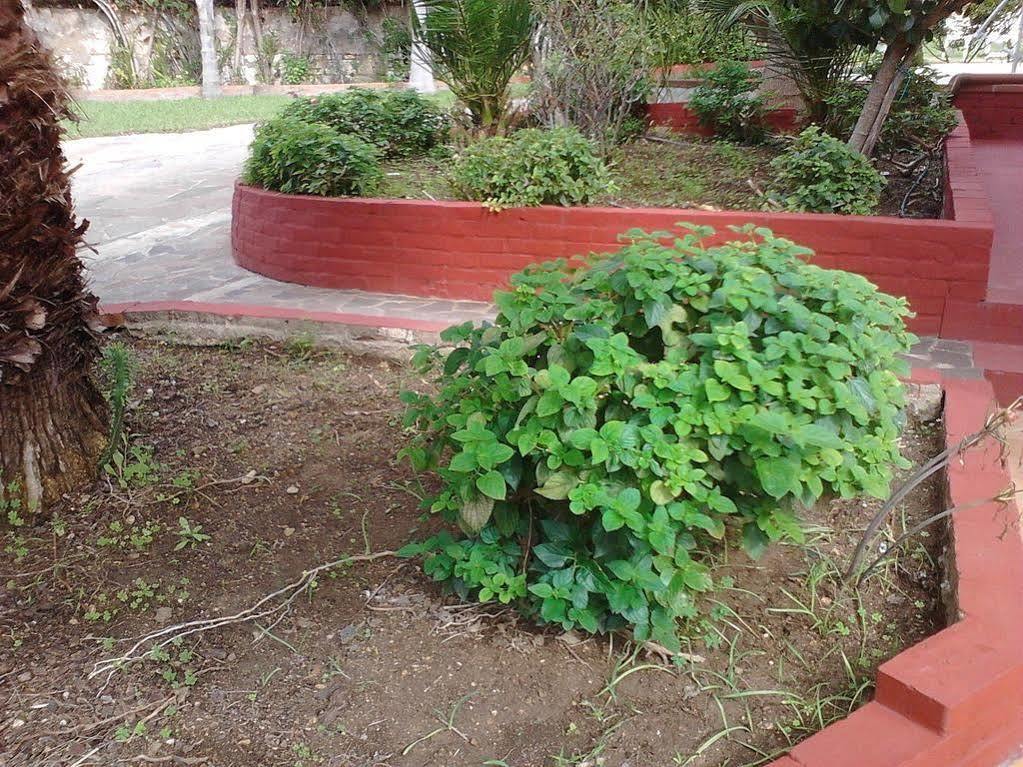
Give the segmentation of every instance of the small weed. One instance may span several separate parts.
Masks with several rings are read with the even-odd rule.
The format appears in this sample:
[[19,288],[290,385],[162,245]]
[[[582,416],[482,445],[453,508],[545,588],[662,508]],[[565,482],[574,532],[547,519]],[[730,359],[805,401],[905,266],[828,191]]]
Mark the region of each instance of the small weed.
[[303,333],[288,339],[283,347],[286,354],[293,363],[304,363],[309,361],[315,357],[315,339],[310,333]]
[[174,492],[157,494],[157,500],[163,502],[167,502],[173,505],[179,505],[193,494],[197,486],[197,482],[201,475],[198,471],[191,469],[187,469],[180,472],[171,479],[170,485]]
[[294,763],[294,767],[307,767],[307,765],[318,764],[323,761],[322,757],[316,754],[310,746],[303,743],[293,745],[293,750],[298,759]]
[[132,726],[125,724],[120,725],[115,731],[113,739],[119,743],[125,743],[130,742],[133,738],[144,736],[147,731],[146,723],[140,720]]
[[150,583],[140,577],[135,579],[130,586],[119,590],[116,594],[117,599],[133,610],[146,610],[149,608],[151,601],[156,596],[158,585]]
[[152,484],[156,481],[160,468],[154,457],[153,447],[140,445],[133,445],[125,451],[120,449],[114,450],[109,461],[103,467],[106,474],[117,482],[123,490],[144,487]]
[[153,647],[148,656],[148,660],[158,664],[158,673],[161,678],[174,689],[194,686],[198,680],[198,673],[195,667],[197,657],[193,649],[183,645],[183,641],[179,636],[167,646]]
[[143,551],[149,548],[157,537],[164,529],[163,524],[158,522],[137,522],[133,516],[129,516],[125,521],[116,520],[109,524],[105,533],[95,540],[99,547],[115,547],[124,550],[133,549],[137,551]]
[[185,547],[194,548],[200,544],[210,541],[212,537],[202,531],[202,525],[192,523],[184,516],[178,518],[179,529],[175,532],[179,539],[174,548],[175,551],[184,549]]

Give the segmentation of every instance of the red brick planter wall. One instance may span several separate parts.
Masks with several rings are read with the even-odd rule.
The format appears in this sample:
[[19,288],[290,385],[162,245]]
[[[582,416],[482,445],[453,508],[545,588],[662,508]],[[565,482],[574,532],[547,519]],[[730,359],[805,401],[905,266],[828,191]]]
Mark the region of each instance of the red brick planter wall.
[[1023,77],[1013,77],[1005,75],[960,75],[952,80],[951,87],[955,95],[955,105],[964,114],[972,135],[978,139],[1023,138]]
[[[895,657],[880,667],[874,701],[797,746],[788,756],[774,763],[774,767],[1000,767],[1023,755],[1023,545],[1016,505],[990,503],[956,513],[952,520],[953,573],[949,575],[957,589],[958,622]],[[950,507],[978,502],[1003,491],[1012,484],[1001,462],[999,445],[992,440],[973,449],[948,467],[947,501]],[[992,398],[991,386],[985,381],[945,380],[945,420],[947,445],[956,445],[964,436],[982,429]],[[933,371],[914,371],[914,381],[941,381]]]
[[[712,130],[700,124],[699,120],[686,103],[677,102],[675,103],[652,103],[647,105],[647,115],[651,125],[667,127],[678,132],[704,136],[714,135]],[[798,110],[794,108],[777,108],[766,113],[766,121],[771,130],[776,132],[789,133],[798,131],[800,126]]]
[[985,295],[992,230],[976,178],[970,175],[969,134],[963,124],[950,142],[950,221],[755,212],[710,212],[701,210],[537,207],[491,212],[476,203],[286,196],[239,184],[233,198],[232,249],[238,265],[276,279],[308,285],[455,299],[488,300],[493,290],[506,284],[508,276],[532,262],[619,247],[617,235],[632,228],[665,229],[680,221],[712,225],[720,231],[731,225],[753,222],[815,249],[817,265],[861,273],[889,292],[908,297],[917,316],[912,325],[917,333],[939,334],[947,298],[951,294],[962,300],[981,301]]

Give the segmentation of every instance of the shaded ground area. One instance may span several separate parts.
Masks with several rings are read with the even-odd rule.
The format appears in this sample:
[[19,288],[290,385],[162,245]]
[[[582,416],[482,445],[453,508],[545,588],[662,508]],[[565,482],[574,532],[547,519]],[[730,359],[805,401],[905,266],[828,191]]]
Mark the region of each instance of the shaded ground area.
[[[769,164],[785,147],[781,139],[753,146],[680,135],[665,129],[651,129],[645,136],[624,144],[614,150],[608,160],[617,189],[594,200],[593,204],[618,207],[664,207],[719,210],[758,211],[764,206],[764,192],[772,187],[773,171]],[[887,181],[877,214],[896,217],[940,218],[942,189],[941,152],[928,155],[908,166],[890,158],[878,163]],[[459,193],[449,180],[451,159],[426,157],[391,161],[385,164],[385,181],[379,196],[416,199],[459,199]],[[740,213],[736,223],[743,222]]]
[[[419,519],[420,481],[393,457],[405,440],[396,423],[400,387],[423,385],[401,366],[319,352],[302,339],[283,345],[200,348],[134,341],[140,367],[124,450],[100,483],[48,523],[24,518],[4,535],[0,576],[0,763],[14,767],[159,763],[229,767],[356,767],[632,765],[755,765],[867,700],[876,664],[940,626],[940,534],[930,535],[888,561],[857,594],[836,592],[835,577],[877,502],[851,500],[822,505],[805,516],[808,546],[778,546],[756,567],[743,554],[718,555],[720,588],[705,606],[713,620],[691,627],[690,658],[667,664],[633,649],[623,640],[537,630],[501,607],[461,605],[444,596],[413,564],[390,558],[335,568],[302,593],[282,619],[237,625],[171,645],[161,654],[109,677],[86,678],[96,662],[125,652],[124,638],[173,622],[234,613],[315,565],[345,555],[394,549],[435,523]],[[934,511],[941,501],[937,477],[896,514],[891,535]],[[938,423],[917,421],[904,438],[905,453],[915,462],[933,454],[942,442]]]

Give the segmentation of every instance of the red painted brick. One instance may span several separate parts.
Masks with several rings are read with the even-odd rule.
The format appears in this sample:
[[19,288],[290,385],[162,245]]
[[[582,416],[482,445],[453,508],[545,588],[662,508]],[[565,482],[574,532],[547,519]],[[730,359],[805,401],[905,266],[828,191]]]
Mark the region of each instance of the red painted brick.
[[[972,309],[982,298],[991,241],[990,226],[964,225],[954,221],[922,221],[828,215],[694,210],[538,207],[492,212],[475,203],[443,201],[302,198],[272,193],[238,185],[233,203],[232,244],[237,263],[272,277],[322,286],[343,285],[387,292],[398,278],[402,291],[418,295],[485,299],[489,290],[532,261],[617,250],[622,232],[632,229],[673,231],[679,221],[717,228],[712,244],[731,236],[727,227],[752,222],[816,250],[816,264],[858,272],[893,294],[908,296],[917,315],[909,324],[916,332],[932,334],[978,324]],[[968,307],[962,318],[946,322],[946,295]],[[953,139],[968,149],[970,140],[964,126]],[[952,157],[955,163],[973,172],[970,160]],[[974,181],[963,182],[964,193],[975,194]],[[968,209],[972,198],[961,201]]]

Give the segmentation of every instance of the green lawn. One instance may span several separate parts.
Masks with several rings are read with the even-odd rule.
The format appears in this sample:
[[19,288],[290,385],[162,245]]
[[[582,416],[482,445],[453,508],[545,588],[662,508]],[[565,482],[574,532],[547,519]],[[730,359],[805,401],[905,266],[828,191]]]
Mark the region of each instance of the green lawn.
[[178,100],[105,102],[84,100],[76,103],[75,107],[82,120],[76,125],[68,125],[68,138],[75,138],[142,133],[172,133],[260,121],[269,118],[292,98],[286,95],[250,95],[225,97],[211,100],[196,98]]
[[[196,98],[177,100],[164,100],[107,102],[82,100],[75,103],[75,110],[81,117],[79,124],[67,126],[69,139],[139,133],[173,133],[260,121],[271,117],[293,97],[285,95],[251,95],[247,96],[229,96],[211,100]],[[454,100],[449,91],[441,91],[432,96],[443,108],[449,108]]]

